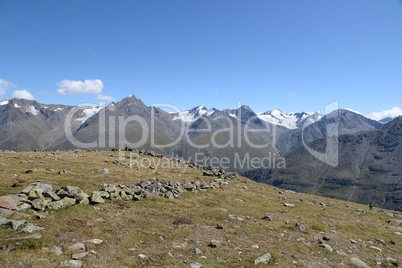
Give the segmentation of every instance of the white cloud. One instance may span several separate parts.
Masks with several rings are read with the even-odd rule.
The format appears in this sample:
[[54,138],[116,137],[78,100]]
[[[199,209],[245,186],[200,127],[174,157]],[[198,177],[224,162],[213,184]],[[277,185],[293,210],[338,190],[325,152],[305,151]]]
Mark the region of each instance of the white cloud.
[[11,98],[18,98],[23,99],[34,100],[36,99],[32,96],[33,95],[26,90],[26,89],[22,90],[17,90],[12,93]]
[[15,85],[11,82],[4,79],[0,78],[0,96],[4,96],[6,95],[6,91],[11,87]]
[[288,95],[289,97],[293,97],[296,96],[296,93],[289,93]]
[[394,118],[399,116],[402,115],[402,109],[399,107],[395,107],[389,110],[385,110],[381,112],[374,112],[369,115],[369,117],[373,119],[378,121],[379,120],[389,117]]
[[116,100],[116,98],[110,96],[99,94],[97,96],[98,101],[99,100],[112,101]]
[[88,79],[83,82],[81,81],[67,80],[63,80],[56,84],[61,88],[57,89],[57,93],[61,94],[62,95],[73,95],[85,93],[92,94],[96,94],[101,93],[101,92],[103,88],[103,83],[101,80],[97,79],[93,80],[88,80]]

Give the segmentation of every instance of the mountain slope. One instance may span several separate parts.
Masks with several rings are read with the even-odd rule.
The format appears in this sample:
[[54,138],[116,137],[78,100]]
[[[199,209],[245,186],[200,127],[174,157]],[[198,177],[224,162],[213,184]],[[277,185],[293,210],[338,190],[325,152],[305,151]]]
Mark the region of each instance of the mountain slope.
[[360,114],[347,110],[341,109],[332,112],[324,116],[319,120],[313,123],[313,121],[305,121],[301,127],[284,133],[278,136],[276,143],[277,147],[282,154],[284,154],[297,148],[303,145],[303,139],[306,144],[318,139],[326,138],[327,132],[327,127],[336,124],[338,129],[338,135],[358,133],[356,132],[371,130],[381,126],[381,123],[370,119]]
[[[248,172],[247,176],[257,181],[268,183],[279,187],[337,198],[367,204],[371,202],[377,206],[402,211],[402,167],[401,163],[402,157],[402,117],[398,117],[392,121],[374,130],[351,135],[343,135],[339,137],[339,165],[334,168],[313,157],[303,146],[285,155],[287,165],[286,169],[259,169]],[[319,139],[307,145],[317,151],[325,152],[326,139]]]

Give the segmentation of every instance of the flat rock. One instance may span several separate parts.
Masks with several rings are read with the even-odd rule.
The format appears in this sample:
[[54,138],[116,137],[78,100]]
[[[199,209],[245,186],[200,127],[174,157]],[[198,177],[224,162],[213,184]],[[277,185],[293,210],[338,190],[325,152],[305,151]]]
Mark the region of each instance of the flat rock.
[[55,247],[53,247],[48,251],[51,253],[58,256],[62,255],[62,253],[63,253],[61,248],[59,247],[53,246]]
[[203,266],[199,263],[197,262],[196,262],[195,263],[191,263],[188,265],[192,268],[199,268]]
[[83,252],[81,253],[73,254],[72,257],[72,259],[77,260],[79,260],[87,256],[88,254],[88,252]]
[[69,260],[62,262],[60,265],[60,267],[71,267],[76,268],[81,267],[82,263],[80,260]]
[[73,245],[68,248],[69,249],[76,250],[85,251],[85,245],[81,243],[77,243]]
[[35,234],[34,234],[26,236],[21,237],[11,238],[5,239],[8,240],[21,240],[34,239],[38,239],[42,238],[42,234],[38,233],[37,233]]
[[261,256],[254,260],[254,264],[257,265],[260,263],[262,263],[267,264],[271,258],[271,255],[269,253],[265,253],[265,254]]
[[352,257],[350,260],[352,264],[356,266],[356,267],[363,268],[370,268],[370,266],[369,266],[361,260],[355,257]]
[[296,205],[288,203],[287,203],[282,204],[286,207],[293,207]]
[[108,168],[105,167],[98,170],[98,171],[100,175],[103,175],[110,174],[110,173],[108,169]]
[[92,239],[84,241],[84,243],[86,243],[99,244],[103,243],[103,240],[97,239]]
[[11,210],[15,210],[17,209],[17,205],[15,200],[12,198],[8,196],[1,196],[0,199],[0,208],[10,209]]
[[18,220],[23,218],[27,218],[30,216],[26,214],[25,214],[10,210],[2,208],[0,208],[0,216],[5,218],[8,219],[13,219]]
[[74,205],[75,205],[76,201],[75,199],[67,197],[66,197],[61,200],[52,202],[50,202],[47,206],[49,209],[56,210],[67,207]]

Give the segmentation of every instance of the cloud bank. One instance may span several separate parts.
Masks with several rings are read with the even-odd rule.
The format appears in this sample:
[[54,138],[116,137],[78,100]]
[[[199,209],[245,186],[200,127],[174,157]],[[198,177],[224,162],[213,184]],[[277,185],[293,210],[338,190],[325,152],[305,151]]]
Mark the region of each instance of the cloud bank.
[[103,83],[101,80],[97,79],[93,80],[88,80],[88,79],[84,81],[64,80],[56,84],[61,88],[57,89],[57,93],[61,94],[62,95],[73,95],[85,93],[90,94],[98,94],[102,92],[103,87]]
[[99,94],[97,96],[98,101],[99,100],[112,101],[116,100],[116,98],[110,96]]
[[23,90],[17,90],[12,93],[11,97],[14,98],[24,99],[31,100],[35,100],[35,99],[30,92],[29,92],[25,89]]
[[389,110],[385,110],[381,112],[374,112],[369,115],[369,117],[377,121],[388,117],[393,118],[397,117],[401,115],[402,115],[402,109],[399,107],[395,107]]
[[6,95],[6,91],[11,87],[15,85],[11,82],[4,79],[0,78],[0,96],[4,96]]

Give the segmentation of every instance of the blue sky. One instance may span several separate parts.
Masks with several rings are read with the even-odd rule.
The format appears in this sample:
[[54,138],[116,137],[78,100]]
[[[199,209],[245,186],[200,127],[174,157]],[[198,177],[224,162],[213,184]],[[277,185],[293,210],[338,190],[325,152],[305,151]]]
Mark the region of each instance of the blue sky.
[[117,101],[132,94],[141,99],[148,105],[161,102],[174,104],[184,110],[202,104],[209,108],[236,108],[238,100],[259,112],[279,108],[285,112],[314,111],[338,99],[341,107],[354,109],[366,115],[401,106],[402,94],[402,2],[397,0],[339,0],[335,1],[309,0],[255,0],[251,1],[225,0],[177,0],[109,1],[96,0],[44,1],[22,1],[0,0],[0,99],[29,94],[42,103],[58,103],[74,105],[86,102],[97,103],[98,99],[115,98]]

